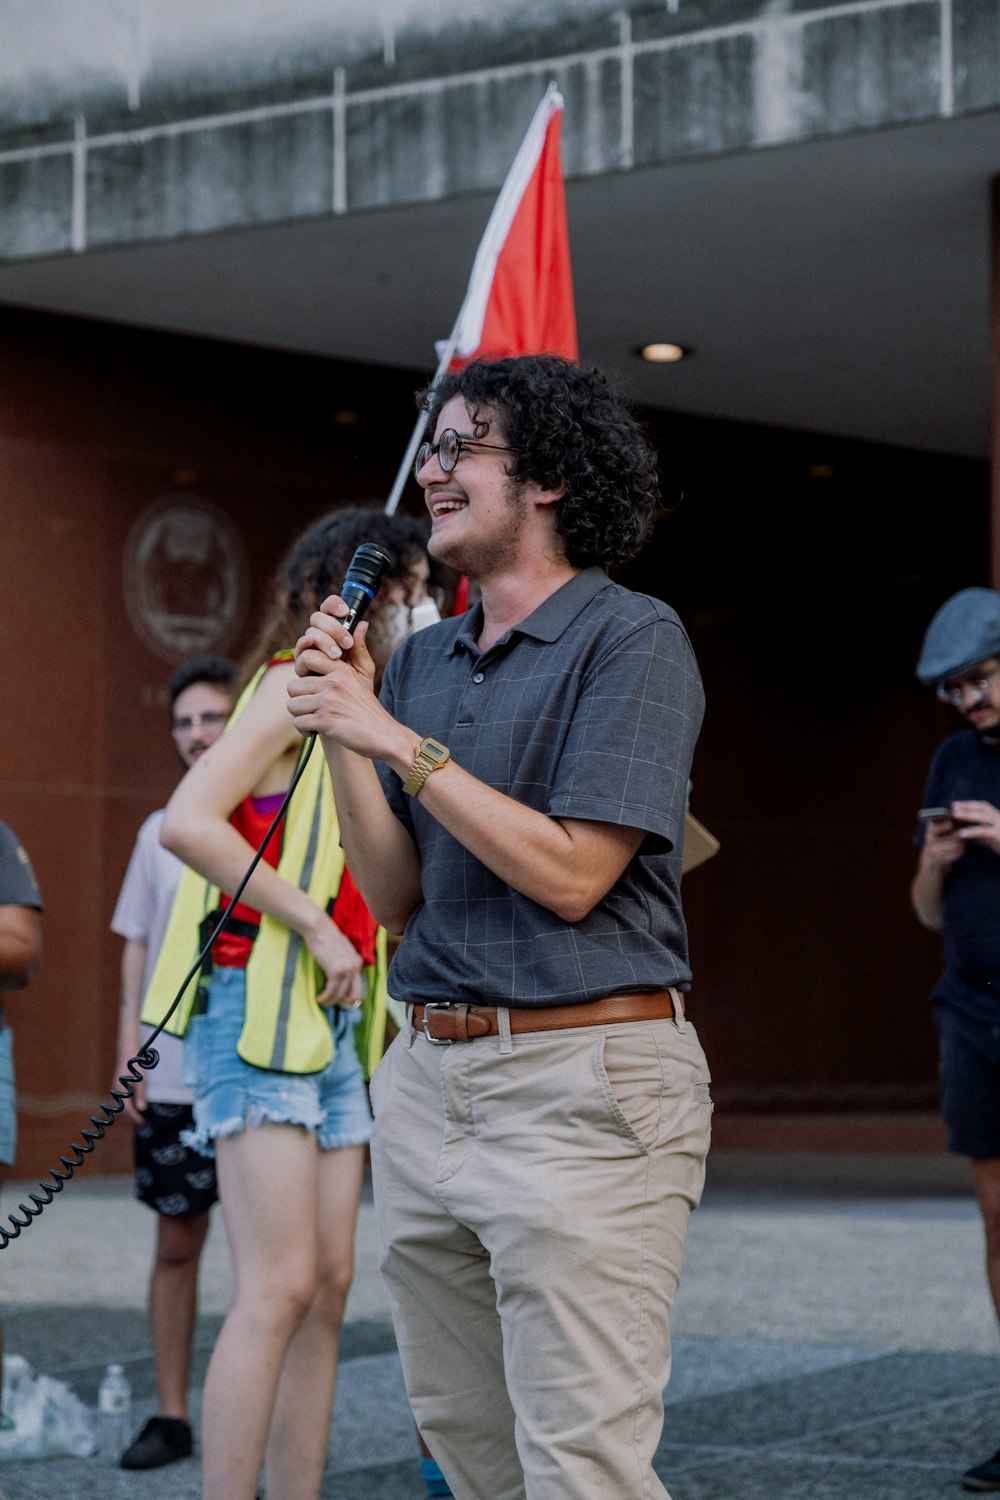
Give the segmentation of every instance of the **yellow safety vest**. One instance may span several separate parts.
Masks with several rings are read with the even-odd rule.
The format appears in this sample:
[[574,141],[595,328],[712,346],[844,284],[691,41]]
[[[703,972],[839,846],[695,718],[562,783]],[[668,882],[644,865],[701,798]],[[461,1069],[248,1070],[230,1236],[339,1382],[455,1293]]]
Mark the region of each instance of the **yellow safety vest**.
[[[326,981],[300,935],[264,912],[246,967],[246,1015],[237,1047],[238,1055],[253,1066],[300,1075],[322,1070],[333,1058],[333,1044],[327,1008],[317,1004],[316,995]],[[339,889],[345,864],[330,779],[318,745],[313,750],[281,826],[272,837],[282,840],[276,873],[305,891],[322,909],[330,909]],[[219,908],[220,890],[187,866],[178,885],[165,936],[143,1001],[142,1021],[158,1027],[177,996],[178,986],[195,963],[204,940],[200,935],[204,919]],[[380,926],[376,938],[376,963],[365,966],[366,991],[361,1021],[352,1033],[366,1077],[370,1077],[383,1052],[386,1008],[387,936]],[[193,976],[163,1030],[179,1036],[185,1035],[212,963],[209,959]],[[267,667],[261,666],[239,699],[230,721],[234,722],[249,701]],[[309,742],[304,740],[299,766]]]

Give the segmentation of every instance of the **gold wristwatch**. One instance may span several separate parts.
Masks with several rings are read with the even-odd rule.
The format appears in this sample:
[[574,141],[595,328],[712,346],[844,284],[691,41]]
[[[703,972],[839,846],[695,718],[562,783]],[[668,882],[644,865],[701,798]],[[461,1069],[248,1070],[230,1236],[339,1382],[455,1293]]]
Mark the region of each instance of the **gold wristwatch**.
[[419,744],[412,768],[403,783],[403,791],[413,797],[419,793],[430,774],[445,765],[450,758],[449,748],[432,738],[423,738]]

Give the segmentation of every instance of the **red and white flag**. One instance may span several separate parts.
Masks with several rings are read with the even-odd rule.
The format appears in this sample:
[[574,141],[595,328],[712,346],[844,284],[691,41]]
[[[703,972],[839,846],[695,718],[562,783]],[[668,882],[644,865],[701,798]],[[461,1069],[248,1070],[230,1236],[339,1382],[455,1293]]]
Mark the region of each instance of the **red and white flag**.
[[[536,110],[492,211],[477,253],[462,306],[449,339],[436,345],[439,362],[433,384],[447,371],[459,369],[477,355],[496,358],[522,354],[553,353],[577,360],[578,348],[560,146],[564,99],[552,82]],[[394,514],[424,432],[425,418],[419,417],[384,509]]]
[[[463,305],[451,337],[450,369],[457,369],[479,354],[494,358],[531,353],[555,353],[576,360],[578,351],[565,198],[560,149],[564,100],[553,82],[538,106],[494,206],[476,256]],[[448,345],[437,346],[442,357]]]

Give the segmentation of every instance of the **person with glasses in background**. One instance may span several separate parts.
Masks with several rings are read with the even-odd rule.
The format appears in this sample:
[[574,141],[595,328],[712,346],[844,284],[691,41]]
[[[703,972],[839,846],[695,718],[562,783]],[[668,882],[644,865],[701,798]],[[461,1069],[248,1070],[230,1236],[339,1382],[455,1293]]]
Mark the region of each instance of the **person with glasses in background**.
[[[920,826],[914,840],[921,851],[911,889],[911,902],[922,925],[943,935],[945,967],[932,993],[939,1044],[940,1099],[951,1151],[971,1158],[974,1181],[985,1230],[987,1278],[996,1313],[1000,1319],[1000,592],[973,586],[956,593],[941,606],[927,627],[917,668],[919,681],[936,687],[938,697],[958,710],[967,727],[943,742],[933,758],[925,790]],[[975,1492],[1000,1492],[1000,1449],[961,1476],[964,1489]]]
[[[193,1442],[186,1401],[196,1318],[199,1265],[217,1192],[215,1162],[181,1142],[180,1133],[192,1125],[192,1097],[182,1078],[183,1042],[165,1032],[156,1040],[159,1064],[143,1076],[125,1106],[125,1117],[134,1125],[135,1195],[157,1213],[157,1237],[148,1295],[148,1313],[157,1388],[157,1409],[124,1453],[120,1464],[127,1469],[152,1469],[191,1455]],[[121,963],[121,983],[115,1088],[152,1029],[140,1025],[141,1001],[156,962],[183,866],[160,842],[163,808],[151,813],[139,830],[112,920],[111,930],[124,939]],[[237,664],[219,655],[205,653],[180,664],[169,679],[167,688],[173,741],[183,768],[192,766],[222,734],[232,709]]]

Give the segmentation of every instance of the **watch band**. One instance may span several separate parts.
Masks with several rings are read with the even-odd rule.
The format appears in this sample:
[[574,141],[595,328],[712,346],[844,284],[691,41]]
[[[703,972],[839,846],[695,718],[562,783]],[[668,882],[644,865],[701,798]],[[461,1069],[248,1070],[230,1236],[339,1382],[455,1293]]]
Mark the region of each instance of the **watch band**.
[[444,765],[450,758],[449,748],[432,738],[423,738],[419,744],[412,768],[403,783],[402,791],[414,797],[419,793],[430,774]]

